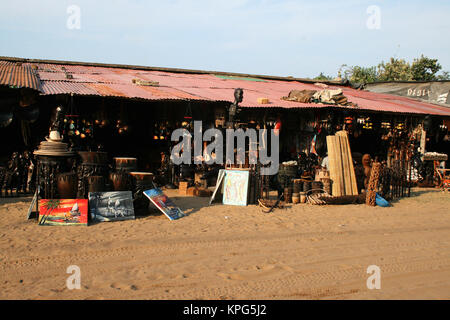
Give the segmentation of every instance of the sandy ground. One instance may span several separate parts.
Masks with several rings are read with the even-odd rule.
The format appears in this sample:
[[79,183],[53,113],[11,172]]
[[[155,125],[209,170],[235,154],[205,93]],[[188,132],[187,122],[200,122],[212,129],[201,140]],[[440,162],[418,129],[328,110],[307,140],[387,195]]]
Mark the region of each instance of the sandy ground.
[[[180,197],[175,191],[166,192],[189,216],[170,222],[165,216],[156,214],[130,221],[97,224],[86,227],[64,227],[38,226],[35,220],[25,220],[30,198],[0,199],[0,299],[450,299],[450,194],[430,189],[415,189],[411,197],[395,202],[391,208],[369,207],[362,205],[332,206],[293,205],[289,208],[264,215],[257,206],[236,207],[217,204],[206,208],[207,198]],[[66,288],[67,268],[72,264],[81,268],[81,290],[70,290]],[[378,265],[381,270],[381,290],[369,290],[365,284],[369,276],[366,272],[368,265]]]

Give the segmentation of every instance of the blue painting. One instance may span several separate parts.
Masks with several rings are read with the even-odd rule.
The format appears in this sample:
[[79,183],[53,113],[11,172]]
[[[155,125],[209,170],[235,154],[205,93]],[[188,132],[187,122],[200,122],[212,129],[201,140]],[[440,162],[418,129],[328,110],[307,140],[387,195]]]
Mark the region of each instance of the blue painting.
[[171,220],[175,220],[185,216],[181,209],[176,206],[160,189],[152,189],[144,191],[145,196],[147,196],[154,205],[161,211]]

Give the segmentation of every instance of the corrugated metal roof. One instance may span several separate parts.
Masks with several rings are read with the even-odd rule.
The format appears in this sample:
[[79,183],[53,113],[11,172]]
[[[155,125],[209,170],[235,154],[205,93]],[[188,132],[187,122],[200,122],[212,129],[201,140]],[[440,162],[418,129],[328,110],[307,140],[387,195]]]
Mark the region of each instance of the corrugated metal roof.
[[378,111],[386,111],[402,113],[414,113],[431,114],[449,116],[450,109],[444,106],[436,105],[403,97],[387,94],[374,93],[372,92],[361,90],[356,90],[349,88],[342,88],[345,95],[353,97],[351,101],[360,105],[365,106],[371,110]]
[[87,84],[73,82],[51,81],[42,81],[41,86],[41,90],[45,95],[64,94],[69,94],[71,93],[81,95],[99,95],[97,91],[88,87]]
[[[34,62],[30,63],[22,63],[21,67],[29,73],[35,67],[40,77],[40,88],[43,95],[60,94],[94,95],[155,100],[181,100],[234,101],[234,88],[242,88],[244,92],[242,107],[316,108],[327,108],[331,107],[347,109],[353,107],[337,106],[324,104],[302,103],[282,100],[282,96],[287,96],[291,90],[320,90],[324,88],[315,84],[296,81],[286,81],[266,78],[262,81],[255,81],[252,77],[217,76],[213,74],[200,73],[202,74],[110,67],[101,66],[43,63]],[[418,101],[402,97],[357,90],[347,87],[329,85],[330,89],[341,88],[349,101],[358,105],[358,109],[372,111],[450,116],[450,110],[446,107]],[[149,86],[133,84],[133,79],[137,79],[158,82],[159,86]],[[1,62],[0,67],[7,68],[18,67],[12,62]],[[258,104],[257,99],[263,97],[269,99],[270,104]],[[14,74],[22,74],[17,70]]]
[[36,90],[39,90],[40,86],[40,81],[38,76],[36,72],[33,67],[28,64],[18,63],[6,61],[0,61],[0,85],[4,85],[11,86],[19,88],[28,88]]

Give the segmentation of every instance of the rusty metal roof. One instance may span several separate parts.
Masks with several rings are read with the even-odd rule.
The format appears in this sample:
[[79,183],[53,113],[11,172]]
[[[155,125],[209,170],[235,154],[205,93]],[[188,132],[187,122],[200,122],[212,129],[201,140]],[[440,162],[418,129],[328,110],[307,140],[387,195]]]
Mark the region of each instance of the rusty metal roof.
[[98,95],[98,92],[86,86],[86,84],[74,82],[54,81],[41,81],[41,91],[45,95],[63,94],[67,94],[90,95]]
[[23,88],[28,88],[36,90],[39,90],[40,86],[40,81],[37,73],[31,65],[22,63],[20,62],[0,61],[0,85],[4,85],[12,87]]
[[[313,83],[272,77],[259,78],[219,74],[213,74],[188,72],[184,73],[179,70],[173,72],[162,70],[144,69],[102,65],[64,63],[60,64],[34,61],[30,62],[22,62],[21,66],[10,61],[0,61],[0,68],[21,68],[30,74],[36,69],[35,79],[40,80],[40,85],[35,85],[43,95],[62,94],[92,95],[142,99],[151,100],[179,100],[234,101],[234,88],[242,88],[244,92],[242,107],[317,108],[327,108],[356,109],[351,107],[312,103],[302,103],[282,100],[281,97],[288,95],[291,90],[322,90],[321,86]],[[418,101],[403,97],[358,90],[347,87],[329,84],[330,89],[340,88],[349,101],[358,105],[357,110],[415,114],[429,114],[445,116],[450,116],[450,109],[446,107]],[[153,82],[155,86],[134,84],[134,79]],[[258,98],[269,98],[270,104],[258,104]],[[23,74],[14,70],[14,74]],[[9,82],[15,79],[10,77]]]

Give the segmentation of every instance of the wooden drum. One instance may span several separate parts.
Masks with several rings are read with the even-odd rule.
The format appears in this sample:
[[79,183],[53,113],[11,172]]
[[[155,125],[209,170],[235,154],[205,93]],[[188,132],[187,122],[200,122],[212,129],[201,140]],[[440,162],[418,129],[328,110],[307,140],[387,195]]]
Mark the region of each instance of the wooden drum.
[[109,177],[110,177],[112,188],[115,191],[127,191],[132,190],[131,176],[127,173],[123,172],[112,172]]
[[57,189],[59,197],[59,198],[64,199],[75,199],[77,196],[77,189],[78,183],[77,178],[77,174],[73,172],[68,172],[70,173],[62,173],[57,175]]
[[123,157],[115,157],[114,160],[115,166],[115,170],[117,171],[124,172],[128,172],[128,173],[136,170],[137,168],[137,158]]
[[130,172],[131,177],[132,176],[135,186],[136,190],[140,190],[143,191],[154,188],[153,187],[153,180],[154,176],[153,173],[147,172]]
[[107,191],[106,188],[106,179],[102,176],[90,176],[85,179],[87,180],[88,192],[103,192]]

